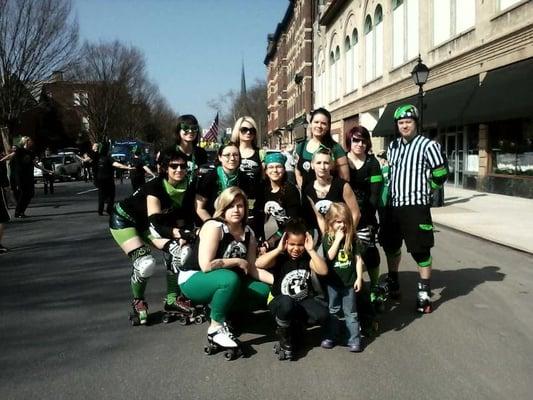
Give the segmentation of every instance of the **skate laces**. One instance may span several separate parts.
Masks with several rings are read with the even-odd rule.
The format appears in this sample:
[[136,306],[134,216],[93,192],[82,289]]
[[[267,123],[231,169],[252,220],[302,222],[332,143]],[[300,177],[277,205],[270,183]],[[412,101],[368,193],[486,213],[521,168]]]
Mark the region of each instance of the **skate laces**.
[[418,292],[418,299],[423,301],[428,300],[430,300],[429,292],[422,290]]
[[235,340],[235,336],[234,335],[230,330],[228,324],[225,322],[224,322],[221,328],[221,332],[227,335],[230,339]]
[[147,303],[144,300],[140,299],[134,299],[133,301],[133,305],[136,311],[144,311],[148,309]]

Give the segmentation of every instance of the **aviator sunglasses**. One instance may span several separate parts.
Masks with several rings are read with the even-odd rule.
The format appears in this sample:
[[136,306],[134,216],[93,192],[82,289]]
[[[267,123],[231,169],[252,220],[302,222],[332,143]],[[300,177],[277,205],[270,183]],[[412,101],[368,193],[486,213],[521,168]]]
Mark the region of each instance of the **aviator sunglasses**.
[[248,133],[253,134],[255,135],[257,132],[255,128],[253,127],[250,128],[246,127],[241,127],[240,130],[240,132],[244,134]]

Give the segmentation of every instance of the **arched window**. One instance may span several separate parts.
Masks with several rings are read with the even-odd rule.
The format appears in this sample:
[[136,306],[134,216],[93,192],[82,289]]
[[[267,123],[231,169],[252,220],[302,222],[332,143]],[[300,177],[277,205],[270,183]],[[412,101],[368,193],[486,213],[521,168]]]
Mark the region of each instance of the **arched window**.
[[353,68],[353,64],[352,49],[351,40],[349,36],[346,36],[344,46],[344,55],[345,53],[344,61],[345,61],[344,65],[345,87],[345,92],[348,93],[352,91],[353,82],[353,76],[352,72]]
[[392,4],[393,34],[393,67],[398,66],[416,57],[419,52],[419,0],[393,0]]
[[353,90],[357,89],[358,85],[358,78],[359,80],[358,71],[359,67],[358,62],[358,53],[359,49],[358,38],[358,34],[357,29],[354,29],[352,33],[352,63],[353,67],[351,71],[352,75],[352,82],[353,86],[352,90]]
[[316,73],[315,79],[313,83],[314,84],[315,100],[315,108],[323,105],[323,100],[324,96],[323,87],[322,81],[324,77],[324,74],[322,69],[323,65],[323,54],[322,50],[319,50],[318,55],[316,61],[317,68],[315,69]]
[[330,97],[329,95],[330,101],[331,101],[335,100],[337,91],[336,84],[337,80],[336,73],[335,59],[335,55],[334,51],[331,51],[330,54],[329,58],[330,72],[330,85],[329,83]]
[[374,75],[374,63],[373,50],[374,48],[372,18],[368,14],[365,19],[364,29],[365,47],[365,81],[367,82],[373,79]]
[[475,25],[475,0],[433,0],[433,44],[437,45],[444,42],[452,37],[468,30]]
[[336,78],[335,93],[334,91],[335,97],[333,98],[337,99],[341,96],[340,95],[342,84],[342,80],[340,70],[341,72],[340,53],[340,49],[338,45],[335,50],[335,60]]
[[374,16],[374,43],[375,51],[374,49],[375,63],[375,77],[382,76],[383,72],[383,11],[381,5],[377,5]]

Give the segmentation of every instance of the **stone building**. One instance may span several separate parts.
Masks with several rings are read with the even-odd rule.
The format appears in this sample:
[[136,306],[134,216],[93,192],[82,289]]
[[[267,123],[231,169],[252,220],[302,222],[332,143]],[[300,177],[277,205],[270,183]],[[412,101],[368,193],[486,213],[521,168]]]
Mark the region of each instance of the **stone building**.
[[373,133],[375,150],[384,149],[395,133],[392,116],[395,108],[402,103],[418,104],[418,89],[410,76],[419,56],[430,69],[429,79],[424,86],[424,133],[439,140],[448,158],[450,167],[449,184],[485,191],[529,197],[533,197],[533,98],[530,94],[533,82],[533,0],[318,0],[314,3],[316,16],[313,26],[314,107],[324,106],[333,113],[333,134],[341,135],[354,124],[363,124]]

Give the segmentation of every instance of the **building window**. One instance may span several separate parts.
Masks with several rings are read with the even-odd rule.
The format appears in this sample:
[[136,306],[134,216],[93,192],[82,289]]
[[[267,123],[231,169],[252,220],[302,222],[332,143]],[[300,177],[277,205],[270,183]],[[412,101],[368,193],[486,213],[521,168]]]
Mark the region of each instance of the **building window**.
[[396,67],[416,57],[419,52],[419,0],[393,0],[393,66]]
[[533,176],[533,124],[527,120],[510,120],[494,122],[489,124],[489,129],[492,159],[492,172],[495,174]]
[[339,71],[340,73],[340,50],[339,46],[336,46],[335,50],[330,52],[330,101],[333,101],[339,98],[340,80]]
[[444,42],[450,38],[463,32],[469,29],[475,25],[475,0],[433,0],[433,38],[434,46]]
[[345,41],[345,70],[346,84],[345,88],[347,94],[353,91],[357,88],[358,80],[358,65],[357,61],[358,43],[358,34],[355,28],[350,36],[346,36]]
[[524,0],[499,0],[499,10],[504,10]]
[[374,25],[373,25],[371,16],[367,15],[364,26],[365,44],[365,81],[367,82],[381,76],[383,72],[383,13],[382,8],[379,4],[375,9],[374,18]]

